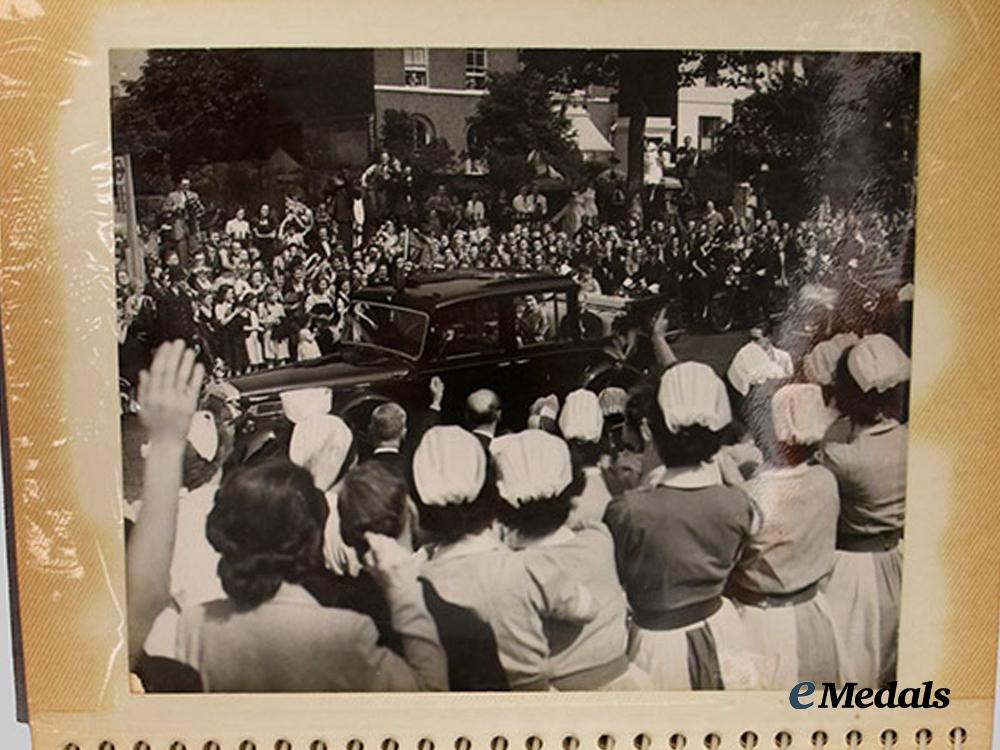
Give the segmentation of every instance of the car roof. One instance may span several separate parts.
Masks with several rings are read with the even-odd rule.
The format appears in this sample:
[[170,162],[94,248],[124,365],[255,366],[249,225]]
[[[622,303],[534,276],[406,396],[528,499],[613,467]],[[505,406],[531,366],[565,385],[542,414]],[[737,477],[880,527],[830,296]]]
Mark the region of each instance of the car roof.
[[353,295],[355,300],[383,302],[420,310],[429,313],[439,307],[455,302],[500,294],[530,294],[543,292],[572,290],[576,283],[570,278],[550,273],[534,272],[480,270],[458,270],[417,274],[408,278],[403,288],[399,289],[389,286],[363,288]]

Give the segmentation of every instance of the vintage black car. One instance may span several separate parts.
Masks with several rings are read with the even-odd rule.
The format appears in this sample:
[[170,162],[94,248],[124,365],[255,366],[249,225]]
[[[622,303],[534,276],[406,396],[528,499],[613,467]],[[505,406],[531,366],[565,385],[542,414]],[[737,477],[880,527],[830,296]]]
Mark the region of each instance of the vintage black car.
[[446,387],[443,410],[445,419],[458,420],[467,394],[477,388],[491,388],[501,396],[505,421],[511,426],[524,425],[532,401],[552,392],[561,397],[578,386],[598,390],[609,385],[630,386],[640,376],[638,371],[608,350],[608,315],[581,314],[577,285],[572,279],[551,274],[468,270],[412,277],[403,288],[375,287],[358,290],[353,299],[341,341],[330,355],[233,379],[233,383],[241,393],[245,413],[257,423],[279,416],[281,391],[327,385],[334,393],[334,409],[362,436],[372,409],[386,400],[395,400],[409,409],[425,409],[430,401],[430,378],[440,376]]

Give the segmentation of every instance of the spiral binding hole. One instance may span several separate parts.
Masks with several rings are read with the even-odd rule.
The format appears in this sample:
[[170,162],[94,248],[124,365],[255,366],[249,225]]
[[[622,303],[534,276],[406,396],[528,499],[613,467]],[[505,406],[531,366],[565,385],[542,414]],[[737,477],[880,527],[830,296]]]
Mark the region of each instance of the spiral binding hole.
[[454,744],[455,750],[471,750],[471,741],[467,737],[461,736],[456,739]]
[[810,740],[813,747],[825,747],[829,741],[829,736],[825,731],[819,730],[812,733]]
[[[221,750],[221,746],[218,742],[213,740],[210,740],[205,742],[203,746],[203,750]],[[151,750],[147,744],[143,750]],[[138,750],[138,748],[135,749]]]
[[780,750],[790,747],[792,743],[792,738],[790,733],[786,731],[779,731],[774,738],[774,746]]
[[[133,746],[133,750],[151,750],[149,743],[143,740],[140,740],[135,742]],[[209,748],[207,742],[206,744],[205,750],[214,750]]]
[[239,746],[239,750],[257,750],[257,746],[253,741],[248,739],[244,739]]
[[950,730],[948,734],[949,739],[953,747],[957,750],[961,750],[968,737],[968,734],[964,727],[959,726]]
[[599,737],[597,742],[599,750],[614,750],[615,744],[615,740],[613,736],[608,734],[604,734]]
[[542,738],[533,735],[528,737],[525,741],[525,750],[541,750],[543,743]]
[[892,748],[898,743],[898,735],[896,731],[892,729],[885,729],[880,735],[880,743],[883,748]]
[[[311,741],[309,746],[309,750],[328,750],[327,743],[323,740],[319,739],[315,739]],[[384,742],[383,744],[383,750],[387,750]]]
[[[275,741],[274,750],[292,750],[292,745],[290,741],[286,739],[279,739]],[[347,746],[350,747],[350,745]]]
[[185,743],[178,741],[174,741],[169,745],[169,750],[187,750]]
[[[356,738],[352,738],[347,742],[346,746],[347,750],[364,750],[364,744],[361,740]],[[281,750],[283,749],[276,748],[276,750]]]
[[114,743],[108,740],[105,740],[100,742],[98,746],[98,750],[116,750]]
[[[381,750],[399,750],[399,745],[398,741],[391,737],[387,737],[382,741],[381,746]],[[325,742],[321,750],[326,750]]]
[[561,743],[563,750],[579,750],[580,746],[580,741],[575,735],[568,735],[563,738],[562,743]]
[[703,740],[704,747],[708,750],[717,750],[721,744],[721,737],[716,733],[708,733]]
[[434,750],[436,744],[429,738],[421,738],[417,743],[417,750]]
[[508,742],[506,738],[502,736],[494,736],[490,743],[491,750],[507,750],[508,746]]
[[924,748],[930,744],[933,738],[933,734],[929,728],[922,728],[917,731],[915,737],[918,748]]
[[638,733],[633,739],[633,745],[636,750],[647,750],[651,747],[652,741],[651,737],[645,733]]
[[669,745],[672,750],[682,750],[687,744],[686,736],[679,733],[674,733],[669,739]]
[[862,733],[858,730],[849,730],[845,736],[845,743],[848,748],[855,748],[861,745],[863,738]]
[[752,750],[757,746],[759,739],[756,733],[752,731],[745,731],[740,736],[739,740],[740,746],[746,750]]
[[63,750],[80,750],[80,746],[75,743],[71,742],[69,743],[68,743],[64,746]]

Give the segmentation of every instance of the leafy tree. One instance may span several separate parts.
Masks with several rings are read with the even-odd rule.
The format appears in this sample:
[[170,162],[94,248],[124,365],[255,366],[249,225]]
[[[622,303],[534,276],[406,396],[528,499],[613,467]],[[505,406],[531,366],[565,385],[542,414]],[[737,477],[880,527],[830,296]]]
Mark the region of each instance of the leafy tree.
[[163,178],[176,176],[195,165],[209,161],[234,160],[257,156],[267,140],[268,101],[252,50],[151,50],[138,78],[125,84],[126,96],[115,103],[112,115],[116,150],[129,151],[144,167],[138,173],[145,174],[149,170]]
[[783,174],[787,194],[797,194],[800,203],[814,203],[822,193],[834,193],[839,200],[850,203],[898,204],[909,199],[906,186],[913,176],[917,112],[917,58],[906,54],[829,53],[800,56],[795,73],[773,56],[768,64],[757,55],[742,77],[728,68],[729,85],[752,85],[756,92],[735,104],[733,122],[723,131],[720,157],[729,160],[735,179],[753,178],[762,163]]
[[469,125],[476,129],[485,158],[490,168],[491,181],[498,186],[510,189],[533,175],[526,161],[533,150],[568,179],[572,180],[579,175],[582,168],[582,157],[571,135],[571,125],[563,110],[557,107],[552,95],[552,90],[545,76],[534,70],[522,69],[514,72],[491,74],[488,79],[487,92],[479,101],[476,112],[469,119]]
[[681,58],[679,52],[658,50],[625,50],[617,51],[594,49],[575,50],[557,49],[527,49],[521,51],[521,59],[526,68],[542,75],[550,88],[565,93],[594,86],[615,88],[620,115],[629,118],[627,159],[628,189],[631,201],[642,187],[645,126],[648,113],[654,108],[676,111],[676,77]]
[[380,131],[380,143],[382,148],[413,168],[416,181],[420,187],[425,187],[434,179],[435,175],[451,172],[455,166],[455,154],[445,138],[436,138],[427,143],[422,142],[419,130],[419,123],[412,114],[403,110],[385,110]]

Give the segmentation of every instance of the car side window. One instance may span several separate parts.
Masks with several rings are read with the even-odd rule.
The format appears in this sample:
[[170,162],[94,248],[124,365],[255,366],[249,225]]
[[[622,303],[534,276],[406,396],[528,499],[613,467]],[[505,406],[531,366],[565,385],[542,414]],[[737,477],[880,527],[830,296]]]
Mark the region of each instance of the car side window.
[[515,338],[518,348],[523,348],[560,341],[567,341],[573,339],[568,317],[568,297],[566,292],[543,292],[515,297],[514,308]]
[[501,347],[500,332],[500,305],[496,298],[485,298],[445,306],[438,310],[436,324],[438,331],[438,355],[442,358],[452,358],[499,351]]

